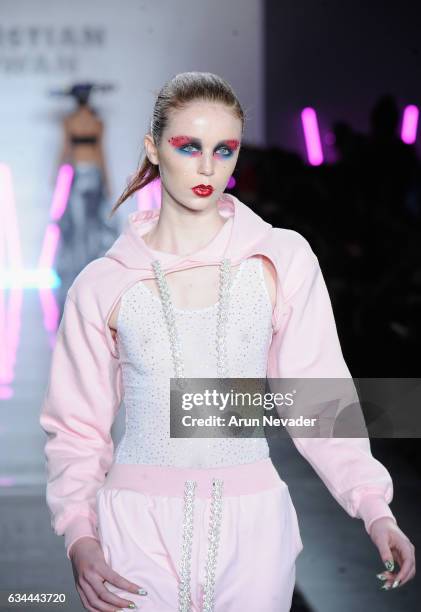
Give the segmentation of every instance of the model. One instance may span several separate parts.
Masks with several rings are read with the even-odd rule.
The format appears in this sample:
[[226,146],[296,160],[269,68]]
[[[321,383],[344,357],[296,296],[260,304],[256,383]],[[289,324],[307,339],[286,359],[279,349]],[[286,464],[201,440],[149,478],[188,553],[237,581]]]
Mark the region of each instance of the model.
[[[56,534],[63,535],[82,604],[89,610],[141,609],[158,611],[283,612],[290,610],[295,580],[295,560],[303,549],[297,517],[288,489],[271,462],[266,438],[174,438],[169,431],[170,379],[204,378],[351,378],[341,351],[329,296],[317,259],[306,239],[296,231],[272,227],[236,197],[223,193],[237,161],[244,129],[245,114],[230,84],[212,73],[189,72],[176,75],[157,95],[149,133],[144,138],[146,155],[137,173],[112,210],[159,175],[162,186],[161,209],[131,212],[121,235],[105,254],[85,267],[70,287],[52,358],[50,378],[39,422],[48,436],[45,448],[48,469],[47,500]],[[352,517],[360,518],[389,570],[384,572],[386,585],[407,582],[415,573],[414,547],[398,526],[389,506],[394,489],[388,470],[372,456],[368,438],[292,438],[297,448],[316,470],[336,500]],[[110,430],[121,404],[126,410],[126,430],[115,452]],[[398,560],[399,572],[391,566]]]
[[59,159],[59,166],[68,163],[72,165],[74,172],[69,199],[64,213],[58,222],[61,232],[61,239],[58,247],[56,268],[61,280],[59,295],[60,308],[62,312],[68,289],[76,276],[89,262],[103,254],[118,236],[119,230],[116,218],[110,221],[108,214],[110,188],[103,147],[104,124],[89,101],[94,84],[75,84],[67,93],[75,99],[78,107],[63,120],[63,144]]

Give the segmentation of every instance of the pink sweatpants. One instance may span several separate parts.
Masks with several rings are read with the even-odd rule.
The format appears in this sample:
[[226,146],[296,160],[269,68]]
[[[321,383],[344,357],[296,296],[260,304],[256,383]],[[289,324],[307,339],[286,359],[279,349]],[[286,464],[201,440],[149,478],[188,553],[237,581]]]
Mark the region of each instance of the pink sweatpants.
[[270,458],[253,463],[226,467],[197,469],[143,465],[114,464],[97,495],[98,527],[100,540],[107,563],[122,576],[146,589],[148,596],[136,596],[105,582],[109,590],[136,603],[141,610],[160,612],[190,611],[219,612],[286,612],[290,610],[295,580],[295,560],[303,548],[296,514],[287,485],[279,476]]

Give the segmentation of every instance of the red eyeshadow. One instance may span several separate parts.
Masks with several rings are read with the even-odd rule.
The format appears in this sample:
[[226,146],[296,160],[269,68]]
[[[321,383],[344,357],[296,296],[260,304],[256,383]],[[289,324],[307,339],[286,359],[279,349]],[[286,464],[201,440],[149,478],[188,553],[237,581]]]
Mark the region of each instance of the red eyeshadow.
[[225,141],[228,146],[233,150],[235,150],[237,149],[239,145],[239,141],[234,139],[233,140],[229,140]]
[[185,136],[177,136],[169,139],[169,142],[172,146],[177,147],[183,146],[191,141],[191,137]]

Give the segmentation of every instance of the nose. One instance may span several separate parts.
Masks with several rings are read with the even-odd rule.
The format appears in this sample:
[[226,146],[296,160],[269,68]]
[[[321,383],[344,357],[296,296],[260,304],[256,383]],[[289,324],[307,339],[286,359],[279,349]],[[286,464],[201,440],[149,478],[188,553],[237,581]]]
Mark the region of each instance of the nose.
[[210,153],[203,151],[202,155],[198,158],[199,160],[199,166],[198,170],[200,174],[203,174],[207,176],[210,176],[214,174],[214,165],[215,161],[212,152]]

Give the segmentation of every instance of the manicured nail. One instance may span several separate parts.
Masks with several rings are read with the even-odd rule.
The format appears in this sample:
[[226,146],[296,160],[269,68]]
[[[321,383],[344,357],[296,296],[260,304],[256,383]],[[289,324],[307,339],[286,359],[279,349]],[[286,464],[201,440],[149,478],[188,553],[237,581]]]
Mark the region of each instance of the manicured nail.
[[128,608],[133,609],[137,609],[137,606],[132,602],[131,602],[128,604]]
[[391,588],[389,584],[385,584],[383,585],[382,585],[381,589],[385,590],[389,590]]
[[392,588],[395,588],[399,586],[400,582],[400,580],[395,580],[392,586]]
[[383,580],[381,581],[387,580],[387,576],[385,574],[381,573],[379,574],[377,574],[376,577],[381,580]]
[[139,588],[138,593],[140,595],[146,595],[148,594],[146,590],[142,588]]
[[394,561],[392,560],[389,560],[385,561],[385,566],[387,570],[392,571],[394,570]]

